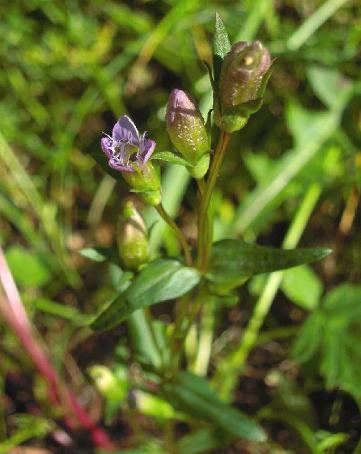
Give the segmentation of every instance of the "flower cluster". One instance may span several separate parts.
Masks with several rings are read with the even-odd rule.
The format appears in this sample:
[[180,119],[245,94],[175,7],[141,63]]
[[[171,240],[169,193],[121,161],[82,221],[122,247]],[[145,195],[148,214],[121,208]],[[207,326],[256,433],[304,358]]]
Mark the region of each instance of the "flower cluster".
[[[203,179],[210,167],[211,155],[211,144],[210,135],[196,102],[183,90],[173,89],[168,100],[165,120],[168,134],[175,149],[174,159],[164,158],[164,153],[154,154],[156,146],[155,141],[147,137],[146,133],[140,134],[134,123],[128,116],[124,115],[114,125],[111,136],[106,134],[101,140],[101,147],[108,160],[108,164],[111,169],[120,172],[133,191],[139,193],[145,202],[158,207],[161,202],[161,192],[158,166],[152,162],[159,159],[169,160],[186,166],[191,176],[197,179]],[[226,133],[231,133],[241,128],[247,123],[249,116],[261,107],[264,88],[272,65],[269,51],[258,41],[250,43],[240,41],[232,46],[223,58],[217,80],[213,82],[214,99],[213,114],[214,123]]]

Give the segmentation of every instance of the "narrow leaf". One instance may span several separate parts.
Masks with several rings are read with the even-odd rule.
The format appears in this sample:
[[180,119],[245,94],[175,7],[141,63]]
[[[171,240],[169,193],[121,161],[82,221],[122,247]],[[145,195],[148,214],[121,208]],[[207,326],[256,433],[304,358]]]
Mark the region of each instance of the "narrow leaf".
[[281,286],[282,290],[291,301],[306,310],[312,311],[318,306],[323,290],[323,286],[321,281],[315,273],[310,267],[304,265],[296,268],[290,269],[283,273],[283,280]]
[[85,248],[80,250],[79,252],[82,256],[99,263],[107,261],[111,262],[117,265],[120,265],[118,252],[115,248],[111,247],[105,248],[98,247],[94,248]]
[[230,50],[231,46],[227,31],[221,18],[217,12],[215,18],[215,27],[213,45],[213,62],[214,78],[215,86],[218,87],[221,68],[224,57]]
[[216,243],[213,248],[210,269],[207,275],[208,278],[217,285],[228,288],[234,288],[242,283],[251,276],[289,268],[299,265],[316,261],[321,259],[328,255],[331,251],[324,248],[302,248],[287,250],[266,247],[247,243],[240,240],[223,240]]
[[200,281],[200,276],[197,270],[184,266],[176,260],[166,259],[160,259],[151,263],[140,272],[125,292],[116,297],[113,301],[107,304],[96,317],[91,324],[91,328],[95,330],[106,330],[112,328],[126,319],[134,312],[140,309],[165,301],[175,299],[191,290]]
[[124,295],[120,295],[112,301],[105,305],[90,324],[90,328],[96,331],[103,331],[108,330],[116,326],[123,321],[125,317],[129,310],[127,302],[124,297]]
[[242,412],[231,407],[221,401],[215,391],[210,388],[207,380],[187,372],[181,372],[177,377],[176,381],[171,383],[166,383],[163,388],[166,396],[175,407],[182,411],[186,411],[194,418],[200,418],[210,422],[222,429],[227,433],[234,436],[257,442],[265,441],[266,435],[258,423],[254,421]]
[[151,159],[154,160],[159,160],[171,163],[172,164],[179,165],[187,167],[192,167],[192,165],[182,158],[174,153],[169,151],[164,151],[160,152],[155,152]]
[[184,267],[181,263],[176,260],[168,259],[161,259],[153,262],[141,271],[127,291],[126,296],[133,310],[135,310],[164,301],[176,298],[186,293],[190,290],[198,283],[200,278],[199,274],[195,269],[188,267]]

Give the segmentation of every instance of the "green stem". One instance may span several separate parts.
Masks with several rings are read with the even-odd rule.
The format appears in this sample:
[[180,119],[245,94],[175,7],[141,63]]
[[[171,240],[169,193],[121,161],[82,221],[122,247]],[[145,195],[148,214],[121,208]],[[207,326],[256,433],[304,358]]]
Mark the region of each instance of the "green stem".
[[204,193],[206,187],[206,183],[204,178],[200,178],[202,179],[196,179],[200,196],[202,197],[203,193]]
[[203,306],[200,326],[200,330],[197,354],[193,364],[192,371],[196,374],[202,376],[206,376],[208,370],[211,354],[212,345],[215,319],[215,306],[214,301],[210,298]]
[[198,221],[198,262],[197,264],[200,271],[203,272],[207,270],[212,244],[212,217],[209,212],[210,203],[219,172],[224,156],[230,138],[230,134],[224,131],[221,131],[219,139],[209,171],[209,175],[204,189],[202,192],[202,196]]
[[[201,198],[198,221],[198,268],[202,273],[207,269],[212,243],[212,220],[209,211],[209,207],[221,164],[231,135],[221,130],[219,139],[209,171],[209,176],[206,183],[202,180],[197,181]],[[171,340],[171,351],[172,373],[175,374],[179,366],[179,358],[182,345],[187,334],[194,321],[201,306],[202,296],[204,290],[202,285],[198,290],[193,302],[191,309],[189,309],[189,303],[193,293],[188,294],[179,301],[172,339]],[[163,207],[160,206],[156,207],[161,216],[167,221],[167,220],[159,210]]]
[[180,358],[180,354],[186,334],[188,330],[188,324],[186,321],[190,304],[190,300],[193,294],[193,291],[180,299],[177,304],[176,319],[175,317],[174,327],[171,338],[170,346],[171,353],[170,355],[171,371],[174,376],[178,370]]
[[185,261],[188,266],[192,266],[193,261],[187,241],[182,232],[174,221],[168,214],[161,203],[159,205],[155,206],[156,209],[159,214],[163,219],[175,233],[180,243],[184,253],[185,259]]
[[[220,385],[221,394],[223,398],[229,399],[233,391],[236,384],[238,374],[242,369],[247,359],[248,355],[256,343],[260,329],[270,309],[283,277],[283,272],[279,271],[270,274],[262,293],[259,298],[254,308],[253,314],[246,328],[243,336],[237,348],[221,361],[215,379],[216,383]],[[282,247],[286,249],[296,247],[318,200],[321,193],[321,186],[315,182],[308,190],[294,218],[284,239]]]

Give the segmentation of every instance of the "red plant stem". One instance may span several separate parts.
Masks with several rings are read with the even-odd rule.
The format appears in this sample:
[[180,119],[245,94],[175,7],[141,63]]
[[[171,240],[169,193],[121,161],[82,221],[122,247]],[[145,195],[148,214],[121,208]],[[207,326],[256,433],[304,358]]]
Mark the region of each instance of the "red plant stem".
[[[100,448],[112,451],[115,447],[104,430],[96,425],[96,424],[79,403],[76,397],[59,378],[57,373],[47,355],[38,335],[32,326],[28,318],[12,275],[7,264],[2,248],[0,246],[0,281],[2,285],[4,295],[0,294],[0,312],[3,316],[10,327],[16,334],[41,375],[47,383],[50,398],[53,403],[61,408],[66,415],[70,411],[77,421],[80,426],[89,431],[94,444]],[[69,428],[73,429],[75,425],[70,418],[66,418],[65,421]]]

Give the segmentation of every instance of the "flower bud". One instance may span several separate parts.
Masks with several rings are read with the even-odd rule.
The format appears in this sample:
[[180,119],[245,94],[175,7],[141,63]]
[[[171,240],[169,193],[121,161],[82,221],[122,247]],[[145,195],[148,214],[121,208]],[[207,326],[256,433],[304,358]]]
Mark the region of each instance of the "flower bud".
[[147,230],[143,219],[137,210],[134,204],[131,200],[128,200],[124,203],[122,215],[119,220],[117,232],[117,241],[119,254],[122,261],[127,268],[135,270],[139,268],[139,266],[149,261],[150,254],[147,236]]
[[209,141],[207,131],[201,114],[192,99],[183,91],[174,88],[168,100],[166,118],[167,131],[174,146],[192,166],[189,171],[196,178],[202,178],[207,171],[209,164]]
[[271,64],[270,52],[258,41],[250,43],[244,42],[239,42],[233,45],[230,51],[225,57],[222,64],[220,77],[219,96],[219,105],[216,106],[215,118],[218,125],[229,132],[232,132],[243,127],[251,113],[257,111],[261,105],[264,86],[267,81]]

